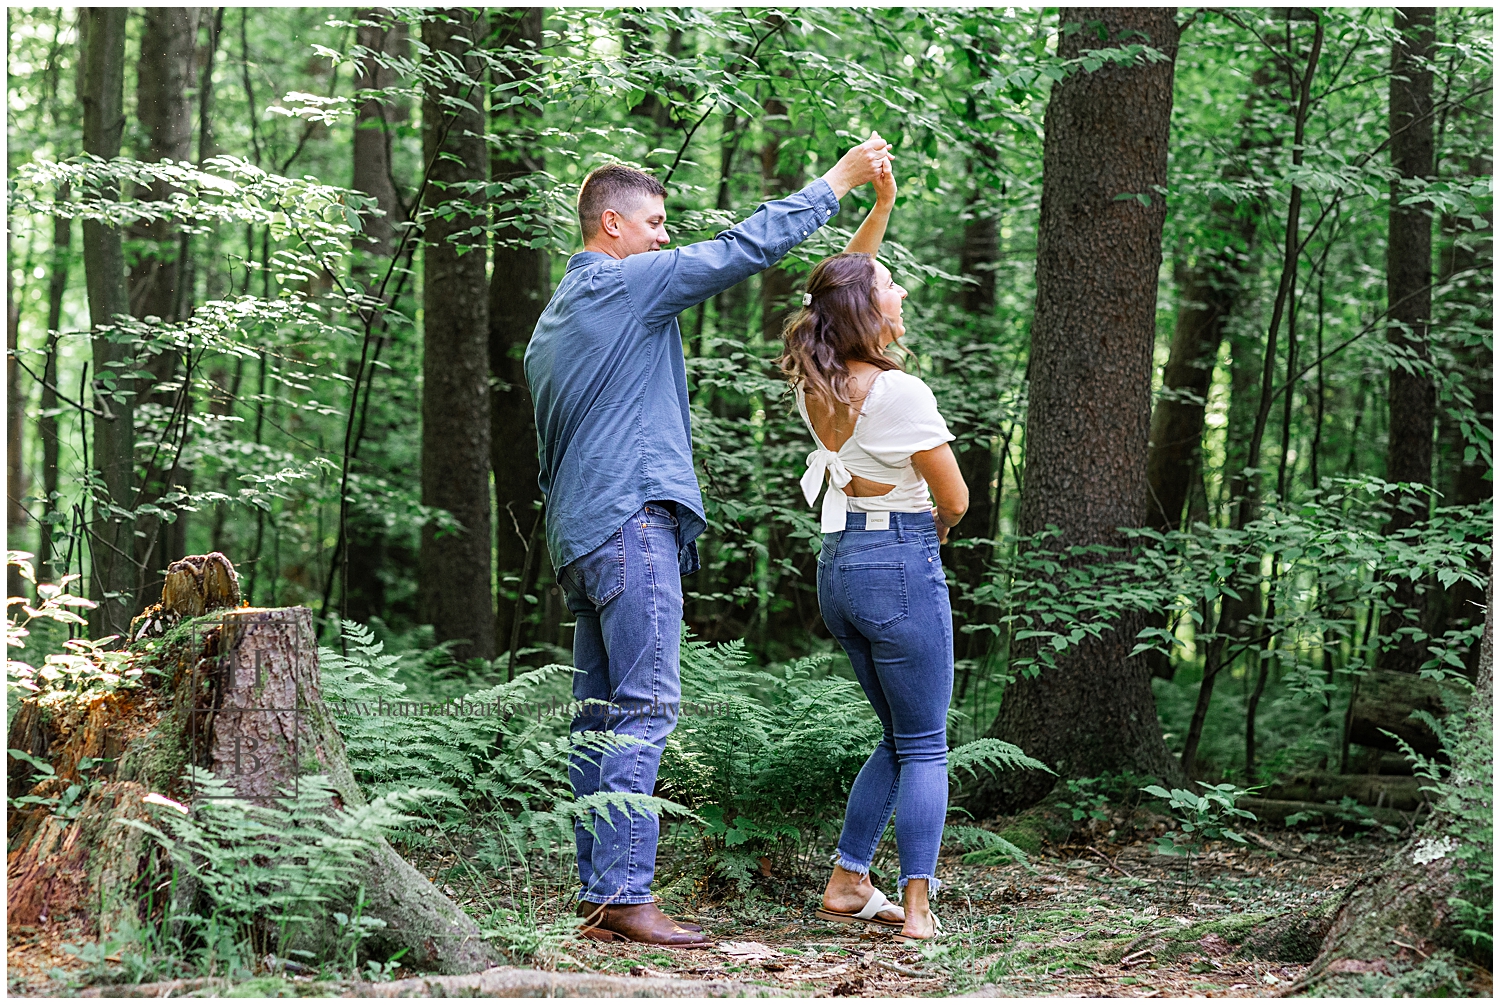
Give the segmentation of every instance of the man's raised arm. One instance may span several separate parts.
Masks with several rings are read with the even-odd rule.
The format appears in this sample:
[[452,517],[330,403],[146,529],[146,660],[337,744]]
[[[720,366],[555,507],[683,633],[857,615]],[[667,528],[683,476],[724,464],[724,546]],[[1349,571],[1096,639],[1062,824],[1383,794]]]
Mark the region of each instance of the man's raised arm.
[[676,249],[628,256],[621,263],[627,289],[642,320],[652,329],[661,326],[685,310],[772,266],[838,212],[838,200],[853,188],[873,180],[883,164],[888,166],[892,154],[887,143],[874,133],[870,139],[847,152],[825,175],[790,197],[762,204],[748,219],[710,240]]

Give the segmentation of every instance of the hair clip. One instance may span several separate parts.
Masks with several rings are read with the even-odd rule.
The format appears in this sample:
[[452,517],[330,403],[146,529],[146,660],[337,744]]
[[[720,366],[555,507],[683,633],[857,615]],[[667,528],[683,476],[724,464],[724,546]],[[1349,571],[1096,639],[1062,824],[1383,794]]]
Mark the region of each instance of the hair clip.
[[812,295],[809,293],[804,293],[802,298],[802,302],[803,306],[810,306],[812,302]]

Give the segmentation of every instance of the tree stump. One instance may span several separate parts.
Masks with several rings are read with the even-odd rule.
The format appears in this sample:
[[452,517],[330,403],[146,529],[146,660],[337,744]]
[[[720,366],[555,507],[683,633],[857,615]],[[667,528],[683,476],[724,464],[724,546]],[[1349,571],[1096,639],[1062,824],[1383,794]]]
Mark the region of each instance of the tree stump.
[[228,559],[218,551],[200,556],[188,556],[168,566],[160,602],[150,607],[131,621],[129,637],[134,641],[149,636],[159,636],[185,619],[198,617],[222,609],[239,607],[241,600],[237,573]]
[[[343,742],[321,696],[311,611],[299,607],[283,609],[241,608],[224,614],[220,643],[218,700],[211,711],[210,745],[213,773],[231,783],[240,798],[267,805],[284,789],[293,787],[299,774],[326,774],[342,806],[362,806],[366,802],[350,770]],[[385,959],[406,948],[406,965],[455,974],[479,971],[494,961],[474,921],[381,839],[362,881],[365,889],[365,913],[388,923],[363,943],[367,953]]]
[[[342,807],[365,805],[332,717],[322,701],[311,612],[305,608],[267,609],[231,608],[216,618],[191,620],[239,597],[232,566],[217,553],[173,563],[163,600],[140,618],[132,639],[164,636],[136,649],[155,666],[158,684],[108,692],[46,692],[25,700],[10,728],[9,745],[53,766],[52,775],[41,773],[22,757],[8,759],[9,794],[57,801],[22,804],[9,812],[8,899],[10,923],[79,928],[87,935],[105,939],[138,918],[146,891],[164,892],[171,865],[148,835],[121,822],[152,819],[148,795],[161,792],[191,802],[193,787],[182,779],[190,764],[209,768],[247,801],[266,806],[306,774],[326,774]],[[362,944],[367,955],[383,960],[404,949],[403,963],[420,970],[456,974],[480,971],[494,960],[474,921],[380,838],[363,874],[364,914],[387,922]]]

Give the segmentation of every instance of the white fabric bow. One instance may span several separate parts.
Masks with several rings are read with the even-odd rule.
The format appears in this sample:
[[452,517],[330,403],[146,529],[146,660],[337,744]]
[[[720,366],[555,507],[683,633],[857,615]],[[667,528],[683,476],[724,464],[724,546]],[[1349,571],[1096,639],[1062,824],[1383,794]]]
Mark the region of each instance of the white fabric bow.
[[848,507],[846,494],[841,490],[851,482],[851,475],[838,453],[825,449],[816,449],[807,455],[807,470],[800,480],[802,490],[809,505],[813,505],[826,478],[829,484],[821,509],[821,531],[826,534],[846,529]]

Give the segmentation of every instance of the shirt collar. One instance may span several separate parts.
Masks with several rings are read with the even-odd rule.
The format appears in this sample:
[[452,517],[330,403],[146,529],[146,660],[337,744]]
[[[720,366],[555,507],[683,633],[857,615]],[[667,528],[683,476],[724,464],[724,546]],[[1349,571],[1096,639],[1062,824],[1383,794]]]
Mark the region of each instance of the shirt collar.
[[602,260],[612,260],[613,257],[602,252],[584,251],[575,254],[569,259],[565,271],[570,272],[578,268],[597,263]]

